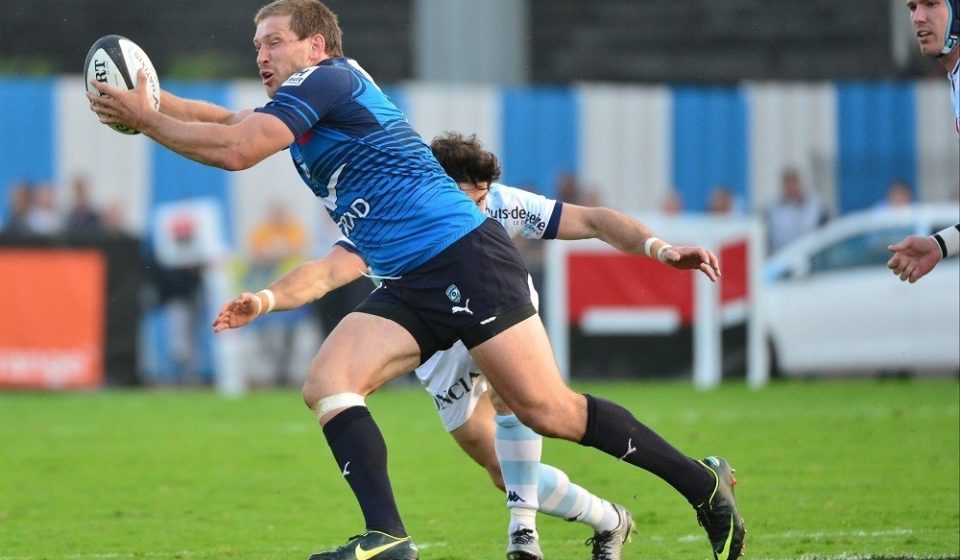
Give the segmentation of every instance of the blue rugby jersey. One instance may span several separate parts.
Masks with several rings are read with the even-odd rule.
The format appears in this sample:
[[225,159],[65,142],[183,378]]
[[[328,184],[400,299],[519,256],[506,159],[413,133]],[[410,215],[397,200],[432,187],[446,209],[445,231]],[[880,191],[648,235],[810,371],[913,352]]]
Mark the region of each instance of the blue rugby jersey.
[[431,258],[458,239],[481,224],[485,217],[440,166],[429,148],[399,110],[355,61],[345,58],[333,58],[295,73],[282,84],[272,101],[257,111],[277,116],[290,128],[296,139],[290,147],[291,156],[299,174],[314,194],[323,200],[329,213],[342,232],[354,245],[376,276],[387,277],[399,276]]

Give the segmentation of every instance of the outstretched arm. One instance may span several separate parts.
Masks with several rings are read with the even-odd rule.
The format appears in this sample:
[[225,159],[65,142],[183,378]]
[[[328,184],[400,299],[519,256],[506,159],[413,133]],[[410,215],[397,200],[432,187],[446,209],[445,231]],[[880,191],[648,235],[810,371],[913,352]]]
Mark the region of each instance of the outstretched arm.
[[247,109],[236,112],[206,101],[183,98],[162,89],[161,94],[160,111],[165,114],[181,121],[190,122],[204,122],[224,124],[236,124],[252,112],[253,110]]
[[931,236],[925,237],[911,235],[900,242],[887,248],[894,254],[887,263],[888,268],[903,281],[914,283],[928,273],[944,258],[951,256],[960,252],[960,223],[942,230]]
[[294,309],[323,297],[331,291],[360,277],[366,266],[361,257],[339,245],[335,245],[328,254],[319,259],[302,263],[272,283],[268,286],[269,295],[265,289],[255,293],[245,292],[223,305],[213,323],[214,332],[245,326],[267,312]]
[[617,211],[602,207],[586,207],[564,203],[557,234],[557,239],[580,239],[597,238],[624,252],[653,257],[668,265],[678,269],[698,269],[713,281],[717,281],[720,275],[718,259],[713,252],[700,247],[688,246],[672,246],[655,236],[647,226]]
[[102,124],[123,123],[134,128],[176,153],[204,164],[230,170],[246,169],[289,146],[294,140],[293,133],[280,119],[271,115],[249,111],[231,113],[219,107],[176,97],[168,93],[161,96],[161,108],[166,101],[171,105],[161,111],[154,111],[150,105],[145,76],[140,75],[137,87],[132,90],[123,90],[104,83],[91,81],[102,95],[86,93],[91,109],[98,114]]

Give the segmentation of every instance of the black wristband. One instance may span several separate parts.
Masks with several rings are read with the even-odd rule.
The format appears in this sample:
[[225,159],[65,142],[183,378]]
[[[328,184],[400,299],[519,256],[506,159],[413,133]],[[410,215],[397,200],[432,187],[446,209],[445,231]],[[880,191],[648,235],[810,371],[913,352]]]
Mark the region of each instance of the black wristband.
[[935,239],[939,246],[941,254],[941,259],[947,258],[947,253],[948,253],[947,249],[946,244],[943,238],[939,233],[935,233],[932,237]]

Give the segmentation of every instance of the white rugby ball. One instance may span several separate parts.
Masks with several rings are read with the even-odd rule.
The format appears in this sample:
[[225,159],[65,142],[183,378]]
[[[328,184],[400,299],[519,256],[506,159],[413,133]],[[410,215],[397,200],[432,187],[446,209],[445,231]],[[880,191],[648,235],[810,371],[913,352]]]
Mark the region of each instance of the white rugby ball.
[[[99,90],[89,82],[93,80],[127,90],[135,88],[137,84],[138,72],[141,68],[145,71],[147,82],[147,89],[151,99],[151,105],[154,110],[159,110],[160,102],[160,89],[159,80],[154,67],[146,53],[134,42],[119,35],[111,34],[100,38],[92,46],[87,55],[84,68],[86,91],[99,95]],[[119,122],[107,125],[117,131],[126,134],[139,134],[139,131]]]

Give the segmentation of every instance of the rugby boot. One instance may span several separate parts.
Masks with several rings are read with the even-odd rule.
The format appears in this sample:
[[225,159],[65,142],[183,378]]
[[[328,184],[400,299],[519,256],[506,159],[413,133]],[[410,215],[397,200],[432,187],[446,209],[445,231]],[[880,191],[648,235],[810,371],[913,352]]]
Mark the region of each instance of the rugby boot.
[[538,535],[535,530],[526,527],[520,526],[517,530],[510,534],[506,558],[508,560],[543,560],[543,556],[540,548]]
[[712,548],[714,560],[734,560],[740,557],[743,549],[746,532],[742,518],[736,506],[733,488],[737,481],[734,477],[735,470],[722,458],[710,456],[699,462],[712,473],[716,480],[712,491],[704,502],[695,506],[698,522],[706,531]]
[[396,537],[377,531],[368,531],[361,535],[351,537],[346,544],[334,550],[316,553],[310,556],[308,560],[419,560],[418,550],[411,537]]
[[619,517],[619,523],[614,529],[602,532],[595,532],[594,536],[588,539],[585,544],[592,545],[591,560],[620,560],[622,551],[623,545],[631,541],[636,529],[632,514],[624,507],[618,504],[612,504]]

